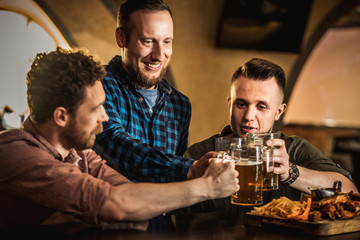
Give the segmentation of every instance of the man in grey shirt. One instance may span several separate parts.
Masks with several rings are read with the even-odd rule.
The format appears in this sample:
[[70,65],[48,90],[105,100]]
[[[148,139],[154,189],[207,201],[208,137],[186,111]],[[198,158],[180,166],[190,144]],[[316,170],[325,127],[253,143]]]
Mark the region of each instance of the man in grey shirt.
[[[228,98],[230,125],[223,128],[222,132],[189,147],[184,156],[197,159],[196,158],[210,151],[214,151],[215,141],[215,137],[246,137],[246,133],[261,132],[271,132],[275,121],[279,120],[281,115],[285,112],[287,105],[283,102],[285,86],[285,74],[282,68],[276,64],[266,60],[257,58],[253,58],[237,69],[233,75],[231,82],[230,95]],[[342,181],[342,192],[359,192],[351,179],[350,173],[341,168],[319,150],[307,141],[296,136],[291,136],[287,137],[282,131],[276,132],[276,138],[267,141],[267,145],[276,147],[274,150],[274,161],[279,165],[275,168],[274,173],[279,174],[280,186],[278,191],[264,192],[264,203],[270,202],[273,199],[281,196],[285,196],[293,200],[300,200],[301,192],[308,193],[313,189],[332,187],[335,181]],[[217,210],[229,207],[230,199],[210,201],[207,208],[211,210]],[[203,209],[199,211],[204,210],[204,204],[200,204]],[[216,202],[220,204],[211,205]]]

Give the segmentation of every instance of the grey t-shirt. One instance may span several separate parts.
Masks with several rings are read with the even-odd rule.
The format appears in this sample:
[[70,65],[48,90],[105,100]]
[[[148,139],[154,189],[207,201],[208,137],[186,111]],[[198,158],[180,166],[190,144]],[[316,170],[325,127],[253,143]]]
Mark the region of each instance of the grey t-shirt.
[[159,95],[159,92],[157,86],[155,89],[148,89],[136,88],[136,91],[143,95],[144,98],[149,108],[149,111],[152,116],[152,109],[155,105]]

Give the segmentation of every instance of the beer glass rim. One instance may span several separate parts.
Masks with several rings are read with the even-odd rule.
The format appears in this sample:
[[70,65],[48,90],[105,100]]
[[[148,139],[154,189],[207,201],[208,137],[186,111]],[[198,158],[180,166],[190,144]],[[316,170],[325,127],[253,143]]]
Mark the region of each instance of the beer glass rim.
[[273,132],[250,132],[252,133],[247,133],[246,136],[247,136],[256,135],[254,136],[259,135],[275,135],[275,133]]
[[246,144],[246,138],[244,137],[227,137],[221,136],[223,137],[215,137],[215,144],[218,141],[227,140],[232,142],[230,143],[239,143],[243,145]]
[[275,133],[271,132],[255,132],[253,133],[248,133],[246,136],[247,142],[250,143],[252,141],[257,141],[255,142],[261,141],[262,146],[263,145],[266,145],[266,142],[267,140],[276,138]]

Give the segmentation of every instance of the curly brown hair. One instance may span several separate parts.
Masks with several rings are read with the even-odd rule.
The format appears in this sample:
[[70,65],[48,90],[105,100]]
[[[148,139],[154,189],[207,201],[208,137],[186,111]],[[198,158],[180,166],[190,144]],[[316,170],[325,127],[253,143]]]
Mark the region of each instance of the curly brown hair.
[[32,120],[40,124],[45,122],[52,117],[53,111],[60,106],[66,108],[69,113],[74,116],[79,105],[83,102],[85,95],[85,87],[94,85],[96,81],[104,79],[105,74],[105,70],[100,61],[95,60],[94,56],[86,54],[84,50],[79,50],[75,51],[63,49],[59,47],[56,50],[49,53],[38,53],[34,59],[31,68],[26,77],[27,91],[27,102],[30,114]]

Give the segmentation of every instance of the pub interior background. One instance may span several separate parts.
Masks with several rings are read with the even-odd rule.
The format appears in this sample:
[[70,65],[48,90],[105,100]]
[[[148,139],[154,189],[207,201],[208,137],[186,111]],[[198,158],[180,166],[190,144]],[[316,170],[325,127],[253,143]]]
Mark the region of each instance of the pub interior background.
[[[282,66],[287,76],[287,86],[285,100],[288,105],[288,110],[276,126],[276,130],[280,129],[289,135],[294,134],[306,139],[352,173],[358,188],[360,187],[360,112],[358,106],[360,102],[360,0],[294,0],[290,1],[260,0],[165,0],[173,12],[175,38],[171,63],[166,77],[175,87],[188,96],[192,104],[192,117],[190,126],[189,145],[202,140],[220,131],[222,127],[228,123],[228,111],[227,100],[232,72],[247,60],[253,57],[265,58]],[[115,41],[116,13],[121,0],[0,0],[0,107],[0,129],[18,128],[27,115],[25,75],[30,68],[30,60],[38,52],[54,50],[57,45],[66,48],[87,48],[89,52],[98,56],[105,65],[116,54],[120,53]]]

